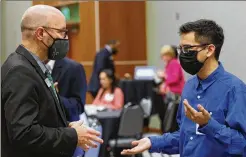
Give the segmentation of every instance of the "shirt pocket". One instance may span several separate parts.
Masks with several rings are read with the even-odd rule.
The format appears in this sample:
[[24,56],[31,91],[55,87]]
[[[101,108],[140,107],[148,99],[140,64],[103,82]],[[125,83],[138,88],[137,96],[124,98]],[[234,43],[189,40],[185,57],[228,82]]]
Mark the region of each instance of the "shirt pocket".
[[217,121],[218,122],[222,124],[226,123],[225,122],[225,115],[223,111],[222,110],[218,110],[216,111],[210,111],[211,117]]

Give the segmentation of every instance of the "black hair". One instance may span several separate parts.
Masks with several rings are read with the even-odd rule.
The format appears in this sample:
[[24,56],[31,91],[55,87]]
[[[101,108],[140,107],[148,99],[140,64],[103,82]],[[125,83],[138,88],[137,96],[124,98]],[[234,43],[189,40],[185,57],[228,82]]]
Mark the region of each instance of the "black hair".
[[107,43],[107,45],[114,45],[118,43],[120,41],[118,40],[112,39],[114,40],[109,40]]
[[[108,78],[112,80],[111,89],[110,93],[112,93],[110,94],[114,93],[114,91],[117,86],[117,82],[113,71],[109,69],[105,69],[100,72],[101,73],[105,73],[107,77]],[[103,91],[100,96],[100,100],[101,99],[105,91],[105,89],[103,89]]]
[[180,27],[179,32],[180,36],[182,34],[193,32],[195,32],[195,40],[200,43],[203,44],[214,44],[216,48],[215,51],[215,56],[216,60],[219,60],[220,53],[224,42],[224,35],[222,27],[218,25],[215,21],[206,19],[201,19],[196,21],[190,22],[188,22],[184,24]]

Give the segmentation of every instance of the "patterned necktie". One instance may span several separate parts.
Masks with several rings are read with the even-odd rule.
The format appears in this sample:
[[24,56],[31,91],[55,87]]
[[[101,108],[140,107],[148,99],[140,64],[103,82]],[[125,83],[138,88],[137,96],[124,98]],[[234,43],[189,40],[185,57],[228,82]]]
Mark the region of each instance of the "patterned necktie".
[[53,79],[49,71],[47,70],[45,73],[51,84],[52,89],[56,97],[56,98],[58,101],[59,103],[58,95],[57,97],[56,88],[55,90]]

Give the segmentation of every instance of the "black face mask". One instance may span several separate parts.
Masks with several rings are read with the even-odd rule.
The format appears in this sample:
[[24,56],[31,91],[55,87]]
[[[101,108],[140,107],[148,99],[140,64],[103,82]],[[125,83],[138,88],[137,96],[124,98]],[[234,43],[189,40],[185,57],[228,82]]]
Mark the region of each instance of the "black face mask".
[[112,55],[116,55],[118,53],[118,49],[116,48],[112,48]]
[[67,54],[67,53],[69,50],[69,40],[67,39],[62,39],[58,38],[56,39],[54,38],[46,31],[53,40],[53,44],[51,46],[47,46],[47,45],[43,43],[48,49],[48,59],[53,60],[58,60],[64,58]]
[[203,66],[205,61],[207,60],[207,57],[203,63],[198,61],[197,59],[197,55],[200,51],[204,50],[203,49],[199,51],[194,50],[190,50],[189,52],[184,53],[182,49],[179,56],[180,63],[183,69],[188,73],[192,75],[194,75],[198,73]]

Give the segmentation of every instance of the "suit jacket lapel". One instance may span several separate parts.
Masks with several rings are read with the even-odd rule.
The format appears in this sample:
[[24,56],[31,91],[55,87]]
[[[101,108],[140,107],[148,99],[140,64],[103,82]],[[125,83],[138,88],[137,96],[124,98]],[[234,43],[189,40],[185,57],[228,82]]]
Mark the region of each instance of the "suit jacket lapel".
[[[16,52],[25,57],[32,65],[34,67],[45,83],[46,85],[45,79],[47,79],[46,75],[45,75],[35,59],[33,57],[28,50],[21,45],[16,49]],[[55,100],[55,103],[59,112],[63,122],[64,122],[65,125],[67,125],[67,120],[65,118],[65,113],[62,111],[60,101],[59,103],[56,97],[54,92],[53,91],[52,87],[50,87],[48,88],[52,95],[54,100]]]

